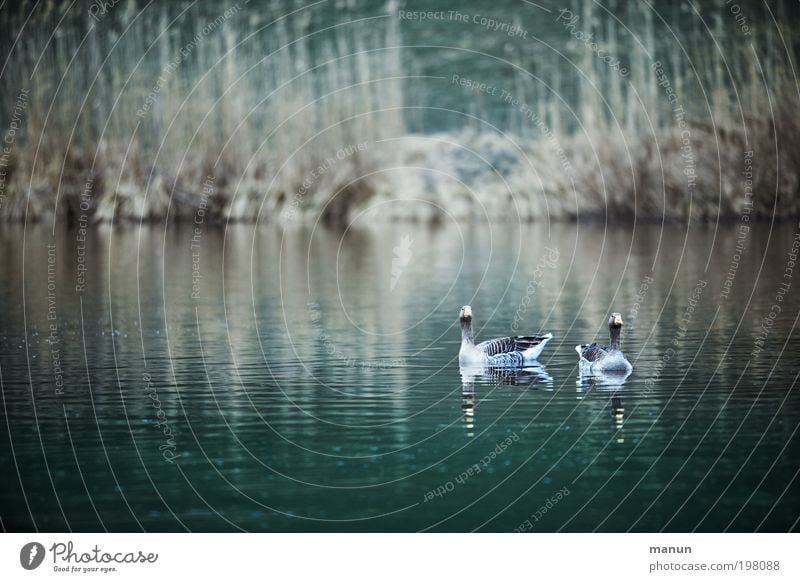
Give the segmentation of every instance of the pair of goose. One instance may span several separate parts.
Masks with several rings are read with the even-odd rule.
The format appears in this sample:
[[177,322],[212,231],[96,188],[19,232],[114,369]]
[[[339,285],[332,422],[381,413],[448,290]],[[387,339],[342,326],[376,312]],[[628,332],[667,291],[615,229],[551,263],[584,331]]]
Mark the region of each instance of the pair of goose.
[[[551,333],[520,336],[515,336],[493,339],[476,344],[472,324],[472,308],[468,305],[461,308],[459,316],[461,324],[462,340],[459,356],[459,364],[463,367],[486,367],[497,368],[520,367],[535,363],[548,341],[553,337]],[[622,353],[620,339],[623,322],[621,314],[615,312],[610,315],[609,321],[610,345],[600,345],[595,342],[579,345],[575,348],[579,355],[581,374],[597,374],[607,372],[631,372],[632,366]]]

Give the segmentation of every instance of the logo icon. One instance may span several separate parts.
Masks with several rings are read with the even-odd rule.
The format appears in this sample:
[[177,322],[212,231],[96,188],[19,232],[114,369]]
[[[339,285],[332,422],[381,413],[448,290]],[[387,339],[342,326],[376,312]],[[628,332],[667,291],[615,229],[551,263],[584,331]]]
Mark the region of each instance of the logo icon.
[[23,568],[27,570],[33,570],[40,566],[45,557],[45,549],[42,544],[35,542],[29,542],[23,546],[20,552],[20,562]]

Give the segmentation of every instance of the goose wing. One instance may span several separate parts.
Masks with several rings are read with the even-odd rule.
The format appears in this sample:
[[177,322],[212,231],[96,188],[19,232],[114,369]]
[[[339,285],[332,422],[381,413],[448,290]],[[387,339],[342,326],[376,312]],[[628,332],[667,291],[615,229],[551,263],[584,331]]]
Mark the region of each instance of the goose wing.
[[609,347],[600,345],[593,341],[591,344],[583,344],[576,347],[576,349],[581,357],[590,362],[594,362],[606,356],[609,350]]
[[548,340],[552,337],[550,334],[538,335],[518,336],[497,338],[479,343],[475,346],[488,356],[492,357],[502,354],[508,354],[518,352],[522,352],[535,347]]

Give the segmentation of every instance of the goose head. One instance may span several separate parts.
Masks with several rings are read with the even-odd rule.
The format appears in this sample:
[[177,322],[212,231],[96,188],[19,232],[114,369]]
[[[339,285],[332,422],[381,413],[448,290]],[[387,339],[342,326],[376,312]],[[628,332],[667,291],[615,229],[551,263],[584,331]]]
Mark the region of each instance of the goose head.
[[471,306],[466,305],[461,308],[459,316],[461,323],[472,323],[472,313]]
[[621,314],[617,312],[615,312],[610,315],[609,322],[609,328],[618,330],[622,328],[623,322]]

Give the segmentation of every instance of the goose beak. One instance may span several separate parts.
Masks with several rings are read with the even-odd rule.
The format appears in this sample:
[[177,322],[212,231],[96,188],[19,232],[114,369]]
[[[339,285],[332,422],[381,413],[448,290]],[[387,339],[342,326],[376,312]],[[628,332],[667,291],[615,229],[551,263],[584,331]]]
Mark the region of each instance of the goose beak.
[[616,326],[622,326],[623,322],[622,318],[620,314],[614,314],[612,315],[613,323]]

